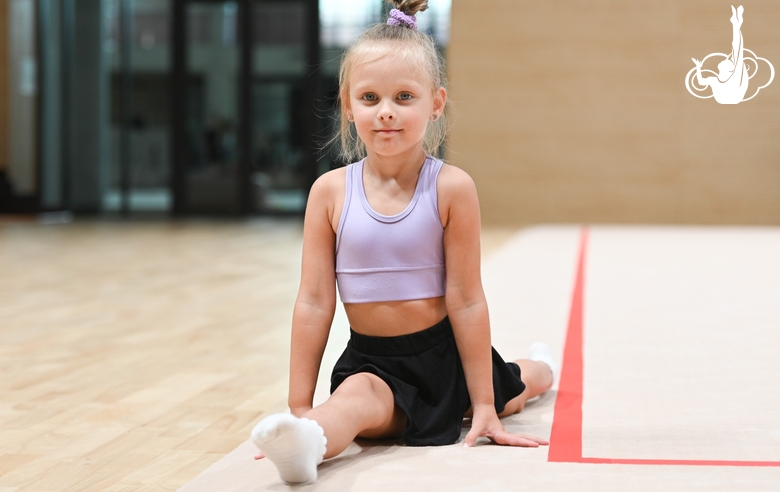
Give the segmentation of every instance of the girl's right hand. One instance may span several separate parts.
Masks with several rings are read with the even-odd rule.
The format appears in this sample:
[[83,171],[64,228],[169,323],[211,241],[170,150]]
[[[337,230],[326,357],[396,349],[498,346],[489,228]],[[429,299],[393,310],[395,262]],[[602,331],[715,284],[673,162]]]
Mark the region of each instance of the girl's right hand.
[[487,406],[483,405],[481,407],[475,406],[472,421],[472,427],[466,436],[464,442],[464,447],[468,448],[473,447],[478,437],[486,437],[496,444],[506,446],[537,447],[541,445],[549,445],[549,441],[544,439],[526,435],[518,434],[511,434],[506,430],[496,414],[495,409],[492,405]]

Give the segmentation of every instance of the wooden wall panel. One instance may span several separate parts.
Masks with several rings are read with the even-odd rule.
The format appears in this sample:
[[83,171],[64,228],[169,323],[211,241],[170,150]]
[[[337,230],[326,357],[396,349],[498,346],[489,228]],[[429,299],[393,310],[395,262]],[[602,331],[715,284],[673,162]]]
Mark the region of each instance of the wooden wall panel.
[[8,1],[0,1],[0,170],[7,169],[9,154],[8,140],[9,124],[8,118],[9,110],[9,49],[8,44],[9,40],[8,23]]
[[[450,92],[456,110],[447,159],[472,174],[480,192],[483,222],[511,225],[545,222],[690,223],[780,224],[780,80],[776,80],[754,99],[737,105],[720,105],[712,99],[696,99],[685,90],[684,76],[694,66],[691,58],[701,59],[712,52],[731,52],[730,3],[704,0],[639,2],[624,0],[533,2],[523,0],[454,0],[449,54]],[[772,62],[780,71],[780,1],[745,1],[743,32],[746,47]]]

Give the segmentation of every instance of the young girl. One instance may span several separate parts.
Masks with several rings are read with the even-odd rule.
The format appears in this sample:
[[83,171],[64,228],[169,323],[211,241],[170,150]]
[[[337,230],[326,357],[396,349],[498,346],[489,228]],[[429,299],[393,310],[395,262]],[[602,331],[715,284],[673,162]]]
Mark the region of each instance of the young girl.
[[[293,314],[289,398],[290,414],[270,415],[255,427],[251,436],[263,455],[274,463],[285,483],[315,482],[319,463],[342,452],[357,437],[373,439],[400,438],[405,444],[416,446],[454,444],[460,437],[463,417],[473,417],[464,445],[469,447],[482,435],[498,444],[534,447],[548,442],[540,438],[508,434],[498,418],[521,411],[527,401],[547,390],[553,384],[555,364],[547,346],[535,343],[527,360],[505,363],[491,346],[488,313],[480,276],[480,215],[475,185],[466,173],[431,156],[445,137],[447,102],[442,63],[431,38],[417,31],[414,14],[427,8],[426,0],[397,0],[387,24],[377,25],[365,32],[344,55],[340,74],[341,138],[344,155],[363,160],[322,175],[312,187],[305,216],[301,283]],[[337,284],[351,328],[351,340],[332,372],[330,399],[312,409],[316,379],[335,309]]]

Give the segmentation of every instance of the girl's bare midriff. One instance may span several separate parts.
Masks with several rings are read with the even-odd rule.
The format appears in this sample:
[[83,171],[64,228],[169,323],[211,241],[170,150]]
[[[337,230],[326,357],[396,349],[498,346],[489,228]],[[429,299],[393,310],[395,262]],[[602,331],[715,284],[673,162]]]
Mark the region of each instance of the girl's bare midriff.
[[382,337],[400,336],[418,332],[431,327],[443,319],[447,314],[444,296],[432,298],[402,301],[363,303],[345,303],[344,307],[352,330],[363,335]]

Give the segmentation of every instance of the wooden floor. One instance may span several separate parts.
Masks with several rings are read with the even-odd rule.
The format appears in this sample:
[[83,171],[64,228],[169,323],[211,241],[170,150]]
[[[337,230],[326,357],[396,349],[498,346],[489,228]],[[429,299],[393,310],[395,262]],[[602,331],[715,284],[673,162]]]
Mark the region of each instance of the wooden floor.
[[[0,491],[93,491],[176,490],[247,439],[251,427],[265,414],[286,409],[286,396],[289,324],[298,281],[302,233],[300,220],[257,220],[241,222],[79,222],[63,225],[39,225],[29,220],[6,220],[0,224],[0,486]],[[483,234],[483,257],[516,232],[511,229],[486,229]]]

